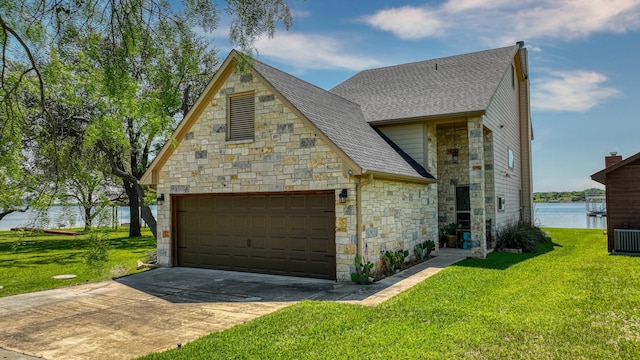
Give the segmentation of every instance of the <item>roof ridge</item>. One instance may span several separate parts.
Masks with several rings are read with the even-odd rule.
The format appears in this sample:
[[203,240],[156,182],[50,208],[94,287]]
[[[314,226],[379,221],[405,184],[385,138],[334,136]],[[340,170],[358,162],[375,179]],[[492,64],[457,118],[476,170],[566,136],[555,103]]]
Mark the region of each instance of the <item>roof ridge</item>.
[[520,43],[510,46],[408,63],[360,71],[328,91],[339,95],[361,105],[367,122],[372,123],[396,119],[422,118],[473,112],[485,112],[500,82],[508,69],[507,65],[514,57],[520,49]]
[[[466,57],[483,53],[491,52],[500,50],[504,50],[510,48],[519,48],[518,44],[497,48],[481,50],[476,51],[468,53],[462,53],[454,55],[447,56],[443,56],[436,58],[413,61],[404,63],[385,66],[374,68],[366,69],[358,72],[353,75],[347,79],[345,81],[359,74],[381,70],[394,68],[407,67],[419,64],[448,59],[459,57]],[[337,87],[344,82],[344,81],[331,88],[333,89]]]

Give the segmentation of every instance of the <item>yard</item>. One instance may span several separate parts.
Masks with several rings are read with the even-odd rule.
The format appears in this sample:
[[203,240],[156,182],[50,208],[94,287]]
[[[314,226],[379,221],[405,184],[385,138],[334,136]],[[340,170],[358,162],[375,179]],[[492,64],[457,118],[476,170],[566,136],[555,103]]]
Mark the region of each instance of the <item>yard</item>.
[[410,290],[377,307],[369,307],[339,303],[306,301],[223,332],[212,334],[174,350],[148,356],[143,359],[307,359],[348,358],[407,359],[411,358],[432,359],[470,358],[478,359],[516,358],[599,359],[634,359],[640,357],[640,257],[608,256],[605,237],[600,230],[564,229],[548,229],[555,244],[554,250],[541,254],[491,254],[487,260],[466,260],[445,270]]
[[[155,240],[148,229],[143,229],[144,236],[137,238],[128,238],[128,227],[118,230],[106,230],[106,240],[108,244],[108,262],[100,273],[87,268],[85,261],[85,256],[90,243],[87,235],[74,236],[39,233],[23,233],[7,231],[0,231],[0,287],[0,297],[107,279],[137,272],[136,267],[138,259],[144,261],[148,252],[155,248]],[[76,278],[63,280],[53,279],[54,275],[75,274]]]

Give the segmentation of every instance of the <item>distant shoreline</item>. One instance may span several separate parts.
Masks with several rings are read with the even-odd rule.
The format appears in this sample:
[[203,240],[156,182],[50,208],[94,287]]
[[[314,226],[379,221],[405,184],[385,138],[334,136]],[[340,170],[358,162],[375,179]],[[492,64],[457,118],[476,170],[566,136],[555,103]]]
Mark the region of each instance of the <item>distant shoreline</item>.
[[533,195],[533,201],[536,203],[575,203],[586,202],[586,197],[604,197],[606,192],[602,189],[592,188],[579,191],[551,192],[535,192]]

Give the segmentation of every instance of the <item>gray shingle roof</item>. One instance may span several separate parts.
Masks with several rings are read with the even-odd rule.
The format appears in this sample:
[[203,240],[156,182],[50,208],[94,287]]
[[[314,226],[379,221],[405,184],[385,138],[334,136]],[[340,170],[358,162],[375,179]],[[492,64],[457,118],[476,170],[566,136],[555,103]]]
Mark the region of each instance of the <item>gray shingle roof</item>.
[[382,68],[362,71],[330,90],[333,93],[360,105],[365,118],[369,122],[455,114],[462,113],[484,111],[488,105],[519,47],[519,45],[454,56]]
[[365,171],[372,171],[418,178],[434,178],[425,171],[426,176],[422,175],[397,152],[364,120],[363,114],[359,105],[256,60],[254,60],[253,68],[332,141],[348,156]]

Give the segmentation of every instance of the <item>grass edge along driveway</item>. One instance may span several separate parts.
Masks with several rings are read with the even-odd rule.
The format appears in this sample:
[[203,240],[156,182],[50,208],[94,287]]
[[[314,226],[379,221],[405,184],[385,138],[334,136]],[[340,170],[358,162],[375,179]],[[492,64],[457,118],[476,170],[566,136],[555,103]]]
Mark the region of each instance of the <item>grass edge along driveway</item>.
[[342,303],[305,301],[247,323],[222,332],[211,334],[174,350],[147,356],[142,359],[340,359],[352,357],[374,359],[470,359],[569,359],[640,359],[640,257],[612,256],[607,253],[606,239],[601,230],[575,229],[547,229],[555,245],[553,250],[543,254],[517,254],[493,253],[485,260],[468,259],[448,268],[413,288],[376,307],[369,307]]
[[[75,236],[47,234],[42,232],[28,233],[22,233],[10,231],[0,231],[0,287],[0,297],[56,288],[83,283],[100,281],[139,272],[136,268],[138,259],[144,261],[148,252],[156,247],[155,240],[148,229],[143,229],[143,237],[128,238],[128,227],[120,227],[120,230],[103,229],[104,238],[108,245],[108,261],[100,272],[86,267],[85,256],[90,246],[89,234]],[[76,278],[63,280],[53,279],[53,275],[74,274]]]

